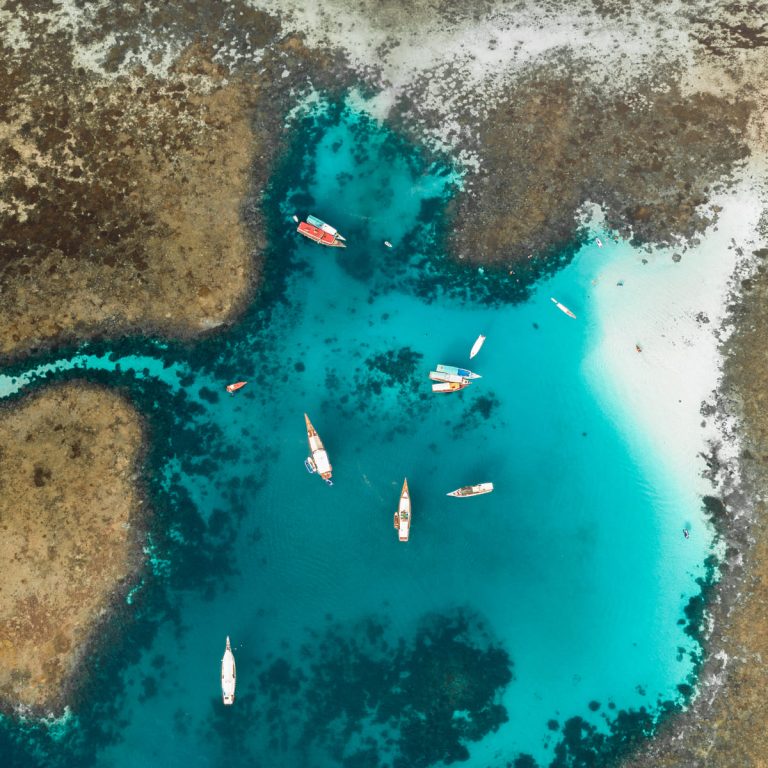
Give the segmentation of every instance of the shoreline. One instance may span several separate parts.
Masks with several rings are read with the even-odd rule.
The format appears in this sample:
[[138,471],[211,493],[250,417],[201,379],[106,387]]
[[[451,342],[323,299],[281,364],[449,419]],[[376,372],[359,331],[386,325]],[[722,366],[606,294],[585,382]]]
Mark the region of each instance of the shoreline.
[[768,256],[768,228],[765,217],[768,190],[763,184],[757,242],[750,252],[742,252],[727,299],[727,312],[719,329],[723,376],[703,412],[717,422],[722,440],[710,442],[704,476],[711,482],[718,497],[711,501],[709,511],[722,553],[719,562],[720,577],[705,608],[708,621],[702,665],[697,680],[696,695],[685,710],[666,718],[652,740],[621,764],[626,768],[685,768],[691,765],[760,765],[768,751],[763,722],[767,709],[763,695],[768,679],[762,660],[768,652],[766,599],[768,579],[768,508],[764,490],[768,485],[768,471],[764,464],[766,418],[760,405],[761,385],[768,372],[755,347],[768,327],[768,315],[764,310],[768,289],[763,260]]

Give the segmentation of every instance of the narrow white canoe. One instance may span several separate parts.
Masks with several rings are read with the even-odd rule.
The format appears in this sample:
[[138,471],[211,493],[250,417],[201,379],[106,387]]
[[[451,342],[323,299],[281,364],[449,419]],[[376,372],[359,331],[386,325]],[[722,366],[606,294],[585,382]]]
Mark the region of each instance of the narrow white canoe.
[[568,308],[554,298],[551,298],[551,300],[557,307],[560,310],[568,316],[576,320],[576,315]]
[[474,358],[480,350],[486,340],[486,336],[480,334],[472,347],[469,355],[470,359]]
[[494,489],[493,483],[483,483],[462,487],[446,494],[449,496],[456,497],[467,497],[485,494],[493,491]]
[[222,696],[224,705],[233,705],[235,698],[236,676],[236,669],[234,656],[231,650],[230,639],[227,635],[225,650],[221,666],[221,676]]

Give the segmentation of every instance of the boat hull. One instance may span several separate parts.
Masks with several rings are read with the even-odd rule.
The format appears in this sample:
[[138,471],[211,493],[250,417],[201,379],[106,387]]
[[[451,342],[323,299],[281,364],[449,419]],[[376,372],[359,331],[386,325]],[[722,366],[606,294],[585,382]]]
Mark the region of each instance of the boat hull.
[[462,498],[486,494],[492,492],[494,489],[493,483],[483,483],[475,485],[465,486],[448,493],[447,494],[448,496]]
[[469,355],[470,359],[477,355],[480,350],[486,339],[485,335],[479,335],[472,347]]
[[323,480],[329,485],[332,485],[332,466],[320,437],[305,412],[305,421],[307,432],[310,455],[305,461],[305,465],[308,471],[312,473],[318,473]]
[[409,491],[407,483],[407,479],[405,479],[401,493],[398,509],[395,513],[394,518],[394,526],[398,533],[399,542],[407,542],[409,538],[411,519],[411,504]]
[[223,704],[230,707],[234,702],[235,698],[236,680],[236,668],[234,656],[231,650],[230,640],[227,636],[225,651],[222,661],[221,668],[221,676],[222,696]]
[[557,308],[572,319],[576,319],[576,315],[567,307],[558,301],[554,298],[551,298],[551,301],[555,304]]
[[297,229],[298,232],[309,239],[321,245],[332,247],[346,248],[346,245],[344,241],[326,231],[305,222],[301,222]]
[[432,393],[450,393],[459,391],[469,386],[471,382],[466,380],[462,382],[440,382],[432,384]]
[[465,379],[472,380],[482,378],[480,375],[475,373],[468,369],[454,366],[449,366],[440,364],[436,366],[436,373],[458,376]]
[[341,241],[347,240],[335,228],[323,221],[311,215],[307,215],[307,223],[322,230],[323,232],[327,233]]

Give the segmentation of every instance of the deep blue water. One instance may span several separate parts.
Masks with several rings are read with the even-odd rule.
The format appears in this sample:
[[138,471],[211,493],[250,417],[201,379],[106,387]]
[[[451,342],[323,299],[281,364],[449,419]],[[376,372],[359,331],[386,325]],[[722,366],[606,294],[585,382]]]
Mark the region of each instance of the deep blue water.
[[[60,355],[0,383],[10,393],[64,378],[83,377],[118,386],[148,415],[152,444],[147,475],[155,512],[147,542],[148,567],[94,655],[94,667],[68,720],[53,727],[5,721],[0,737],[0,764],[132,767],[137,765],[416,766],[455,761],[474,766],[601,765],[650,731],[656,716],[684,700],[699,650],[684,610],[699,593],[709,541],[681,545],[679,520],[703,520],[698,504],[660,467],[632,459],[624,425],[609,420],[581,370],[595,328],[588,318],[586,292],[598,258],[588,244],[554,278],[543,276],[526,302],[516,276],[454,267],[442,256],[443,207],[461,180],[447,162],[430,156],[357,113],[336,104],[295,120],[292,141],[265,201],[271,241],[265,288],[241,323],[191,347],[134,338]],[[489,338],[471,367],[484,377],[459,395],[432,395],[427,374],[437,362],[467,366],[469,347],[480,332]],[[325,217],[349,239],[344,251],[321,248],[296,236],[292,213]],[[334,487],[305,472],[305,411],[319,430],[334,466]],[[231,635],[238,666],[238,699],[230,710],[221,706],[218,675],[225,635]],[[404,476],[414,498],[411,542],[400,545],[391,520]],[[449,499],[445,493],[463,484],[494,481],[495,493],[474,499]],[[555,294],[581,315],[576,323],[554,309],[548,297]],[[230,398],[223,385],[248,378],[248,386]]]

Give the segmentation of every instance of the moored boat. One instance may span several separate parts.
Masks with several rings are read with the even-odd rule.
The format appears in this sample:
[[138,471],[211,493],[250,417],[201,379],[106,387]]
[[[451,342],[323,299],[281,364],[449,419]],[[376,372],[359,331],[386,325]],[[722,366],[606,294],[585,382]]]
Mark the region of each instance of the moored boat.
[[337,247],[346,248],[346,243],[337,236],[329,233],[316,226],[306,222],[300,222],[297,231],[309,239],[319,244],[331,247]]
[[494,489],[493,483],[481,483],[480,484],[464,486],[446,494],[449,496],[456,497],[467,497],[485,494],[493,491]]
[[327,453],[319,436],[305,412],[305,418],[310,452],[310,456],[305,461],[305,466],[310,473],[318,473],[321,477],[329,486],[333,486],[332,477],[332,468]]
[[471,382],[467,380],[463,380],[460,382],[440,382],[431,384],[433,393],[449,393],[459,391],[465,388],[471,384]]
[[443,373],[435,371],[430,371],[429,376],[430,380],[440,382],[457,383],[461,383],[469,381],[466,377],[461,376],[457,374]]
[[346,241],[346,238],[341,235],[335,228],[318,218],[311,215],[308,215],[306,220],[309,224],[314,226],[331,235],[341,241]]
[[480,334],[472,346],[469,356],[471,360],[480,350],[486,340],[486,336]]
[[247,383],[247,381],[239,381],[226,386],[226,391],[231,394],[245,386]]
[[439,373],[457,375],[463,378],[471,380],[481,378],[481,376],[467,369],[459,367],[440,364],[436,365],[436,371]]
[[399,541],[404,542],[408,542],[411,520],[411,503],[407,481],[405,478],[401,493],[398,509],[394,516],[394,526],[399,535]]
[[225,650],[221,666],[221,677],[222,697],[224,705],[233,705],[235,698],[236,676],[236,669],[234,656],[231,649],[230,639],[227,635]]
[[567,307],[554,298],[551,298],[551,300],[557,307],[559,309],[568,316],[576,320],[576,315]]

